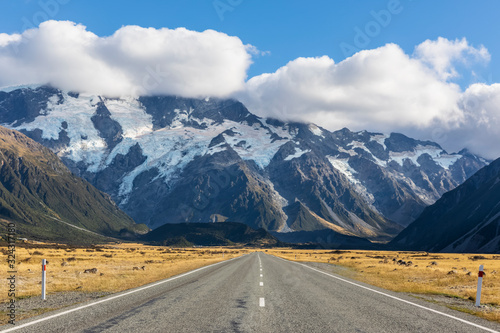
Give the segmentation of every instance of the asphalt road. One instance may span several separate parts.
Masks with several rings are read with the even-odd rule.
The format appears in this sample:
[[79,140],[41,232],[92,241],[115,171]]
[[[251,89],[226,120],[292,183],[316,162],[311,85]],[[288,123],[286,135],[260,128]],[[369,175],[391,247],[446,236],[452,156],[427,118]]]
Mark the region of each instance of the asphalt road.
[[50,313],[17,323],[15,327],[1,326],[3,330],[18,332],[225,332],[397,332],[500,332],[500,325],[400,294],[390,292],[345,279],[328,272],[328,265],[318,269],[318,265],[309,266],[284,260],[262,253],[255,253],[196,270],[186,274],[88,303]]

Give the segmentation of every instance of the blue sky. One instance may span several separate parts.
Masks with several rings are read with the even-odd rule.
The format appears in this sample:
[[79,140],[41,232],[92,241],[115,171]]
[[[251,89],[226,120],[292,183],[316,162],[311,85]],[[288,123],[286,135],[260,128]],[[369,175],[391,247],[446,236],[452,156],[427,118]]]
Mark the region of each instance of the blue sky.
[[317,123],[330,130],[342,128],[380,132],[400,132],[418,138],[436,141],[449,151],[457,151],[465,147],[488,158],[500,157],[500,79],[500,44],[498,39],[500,2],[491,0],[476,2],[461,0],[426,1],[422,0],[345,1],[253,0],[104,1],[84,0],[2,0],[0,14],[0,87],[29,83],[48,84],[64,89],[117,97],[133,94],[172,94],[190,97],[232,97],[240,100],[254,113],[260,116]]
[[[347,58],[340,45],[345,43],[355,46],[356,27],[364,31],[368,24],[375,20],[371,12],[385,11],[392,1],[360,1],[246,0],[219,0],[138,1],[56,0],[4,0],[0,14],[0,31],[5,33],[22,32],[26,27],[38,25],[43,19],[68,20],[85,25],[91,31],[100,36],[108,36],[124,25],[138,25],[143,27],[168,28],[184,27],[197,31],[212,29],[239,37],[246,44],[252,44],[260,50],[270,52],[267,56],[256,57],[248,72],[249,77],[268,72],[272,72],[295,58],[328,55],[337,62]],[[488,82],[500,77],[500,44],[498,40],[500,2],[491,0],[477,2],[461,0],[445,1],[402,0],[393,2],[400,11],[391,15],[389,24],[373,37],[369,37],[365,48],[370,49],[390,43],[397,43],[408,53],[412,53],[415,46],[428,39],[443,37],[451,40],[465,37],[473,45],[484,45],[491,54],[491,63],[481,70],[479,79]],[[474,79],[464,77],[463,85]]]

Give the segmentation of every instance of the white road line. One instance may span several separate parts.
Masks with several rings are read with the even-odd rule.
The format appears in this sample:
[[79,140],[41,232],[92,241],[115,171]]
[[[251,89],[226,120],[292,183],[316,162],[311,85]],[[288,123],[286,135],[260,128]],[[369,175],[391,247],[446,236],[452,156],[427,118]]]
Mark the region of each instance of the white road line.
[[259,301],[259,306],[261,307],[265,307],[265,300],[264,298],[260,298]]
[[244,257],[249,254],[245,254],[245,255],[220,262],[199,268],[183,274],[149,285],[136,289],[114,296],[82,306],[59,313],[24,324],[5,330],[0,332],[10,332],[26,327],[45,321],[67,314],[102,303],[118,298],[128,295],[160,285],[174,280],[194,273],[207,268],[211,267],[237,259]]
[[260,286],[263,286],[263,282],[260,282]]
[[277,258],[287,262],[293,263],[304,267],[336,279],[344,282],[373,292],[393,299],[434,313],[456,320],[461,322],[492,333],[500,333],[500,332],[474,323],[442,312],[420,305],[397,297],[365,286],[361,285],[339,277],[325,272],[308,266],[304,264],[299,263],[292,261],[286,260],[282,258],[276,257]]
[[263,274],[260,274],[261,279],[263,276]]

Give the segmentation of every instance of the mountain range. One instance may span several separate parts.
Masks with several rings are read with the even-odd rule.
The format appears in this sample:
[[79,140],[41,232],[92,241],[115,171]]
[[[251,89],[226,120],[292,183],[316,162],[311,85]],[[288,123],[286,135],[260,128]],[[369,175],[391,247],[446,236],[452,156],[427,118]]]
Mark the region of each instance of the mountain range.
[[23,133],[52,150],[74,174],[82,177],[112,198],[134,221],[156,228],[167,223],[232,221],[284,235],[291,232],[313,232],[327,229],[336,234],[379,241],[390,240],[419,216],[423,210],[486,165],[487,161],[464,150],[457,153],[448,153],[435,142],[415,140],[398,133],[387,134],[351,131],[347,129],[331,132],[316,125],[261,118],[251,113],[239,101],[228,99],[204,98],[199,99],[164,96],[113,99],[64,91],[45,86],[0,90],[0,123]]

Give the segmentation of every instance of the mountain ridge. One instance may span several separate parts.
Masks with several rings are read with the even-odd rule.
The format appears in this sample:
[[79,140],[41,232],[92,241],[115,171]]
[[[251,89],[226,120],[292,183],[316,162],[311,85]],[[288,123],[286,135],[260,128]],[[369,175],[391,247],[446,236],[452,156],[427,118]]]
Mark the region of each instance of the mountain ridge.
[[34,239],[85,243],[97,241],[109,241],[108,237],[119,236],[120,232],[125,230],[133,231],[136,227],[132,219],[120,210],[107,194],[102,193],[87,182],[74,176],[52,151],[20,133],[0,126],[0,217],[5,221],[12,221],[16,222],[19,235]]

